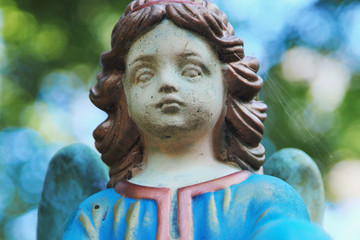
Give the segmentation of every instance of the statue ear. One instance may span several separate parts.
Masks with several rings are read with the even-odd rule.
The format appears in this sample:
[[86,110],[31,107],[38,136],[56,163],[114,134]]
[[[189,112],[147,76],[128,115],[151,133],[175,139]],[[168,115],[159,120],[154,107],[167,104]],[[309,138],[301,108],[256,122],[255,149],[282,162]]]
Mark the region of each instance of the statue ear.
[[127,79],[126,75],[126,71],[124,70],[122,75],[121,76],[120,80],[121,82],[123,87],[123,91],[125,95],[126,102],[127,112],[130,118],[132,119],[131,113],[129,109],[129,102],[126,100],[128,100],[127,96],[128,86],[126,79]]
[[227,73],[230,67],[228,63],[221,63],[221,69],[224,81],[226,88],[228,87],[227,79],[226,78]]
[[222,63],[221,65],[221,69],[223,72],[224,73],[229,69],[229,65],[226,63]]
[[127,110],[128,114],[132,121],[132,118],[131,113],[129,109],[128,104],[127,105]]

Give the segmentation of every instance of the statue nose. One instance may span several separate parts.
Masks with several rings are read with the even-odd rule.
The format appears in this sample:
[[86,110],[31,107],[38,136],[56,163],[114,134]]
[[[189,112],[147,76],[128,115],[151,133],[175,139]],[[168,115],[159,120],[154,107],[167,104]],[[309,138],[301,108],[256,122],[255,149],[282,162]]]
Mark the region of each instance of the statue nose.
[[178,90],[178,81],[176,77],[176,73],[174,71],[172,72],[164,72],[160,77],[159,82],[160,80],[159,87],[159,92],[166,93],[177,92]]
[[163,84],[159,89],[159,92],[166,93],[177,92],[177,88],[171,85],[167,84]]

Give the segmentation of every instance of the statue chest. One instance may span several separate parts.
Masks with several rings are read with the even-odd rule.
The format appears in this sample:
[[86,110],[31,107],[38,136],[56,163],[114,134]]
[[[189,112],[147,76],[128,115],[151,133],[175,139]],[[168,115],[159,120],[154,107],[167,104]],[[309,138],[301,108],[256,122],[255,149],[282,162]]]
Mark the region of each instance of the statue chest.
[[[157,188],[140,186],[124,181],[117,184],[113,190],[108,188],[109,196],[103,196],[103,202],[96,202],[89,213],[83,212],[80,218],[87,236],[94,235],[96,239],[202,239],[224,239],[221,235],[229,239],[241,239],[241,236],[247,236],[247,230],[245,222],[251,220],[246,216],[248,203],[248,198],[239,190],[239,186],[250,174],[244,171],[215,180],[179,189],[177,193],[177,200],[172,203],[170,190],[166,188]],[[88,219],[83,222],[81,219]]]

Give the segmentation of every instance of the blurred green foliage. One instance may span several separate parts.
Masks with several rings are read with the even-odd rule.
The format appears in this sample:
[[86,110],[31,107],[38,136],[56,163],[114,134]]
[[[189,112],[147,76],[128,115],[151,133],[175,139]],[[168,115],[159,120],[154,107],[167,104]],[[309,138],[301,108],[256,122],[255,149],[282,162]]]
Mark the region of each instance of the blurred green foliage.
[[109,50],[111,30],[125,7],[131,1],[108,1],[92,0],[72,1],[68,0],[62,1],[24,1],[0,0],[1,11],[3,20],[1,35],[5,46],[4,51],[6,58],[2,56],[2,63],[0,67],[2,71],[0,113],[0,130],[6,126],[20,126],[19,117],[23,109],[34,101],[37,97],[42,79],[49,73],[57,69],[67,69],[75,73],[84,81],[89,81],[90,75],[94,76],[94,70],[99,68],[99,57],[102,51]]
[[[345,96],[341,104],[334,112],[326,113],[319,117],[314,117],[311,111],[306,110],[309,103],[308,94],[309,86],[302,82],[290,82],[285,79],[279,65],[272,68],[264,85],[263,99],[269,107],[267,120],[265,137],[269,138],[278,150],[283,148],[292,147],[300,149],[306,152],[316,161],[324,175],[328,172],[335,163],[341,160],[348,159],[359,159],[360,151],[360,74],[353,74],[351,81]],[[331,126],[321,130],[327,118],[331,118]]]

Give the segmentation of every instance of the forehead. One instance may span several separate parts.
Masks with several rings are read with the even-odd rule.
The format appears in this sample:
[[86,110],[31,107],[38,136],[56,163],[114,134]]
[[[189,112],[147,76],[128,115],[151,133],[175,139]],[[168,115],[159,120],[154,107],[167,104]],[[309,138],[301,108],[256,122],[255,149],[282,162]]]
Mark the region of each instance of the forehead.
[[163,57],[169,57],[174,56],[180,53],[188,52],[192,52],[206,59],[218,60],[217,54],[207,40],[193,32],[176,26],[172,21],[165,19],[160,24],[156,25],[153,29],[142,36],[133,43],[126,58],[126,62],[130,63],[136,60],[140,56],[147,55],[151,56],[156,55]]

